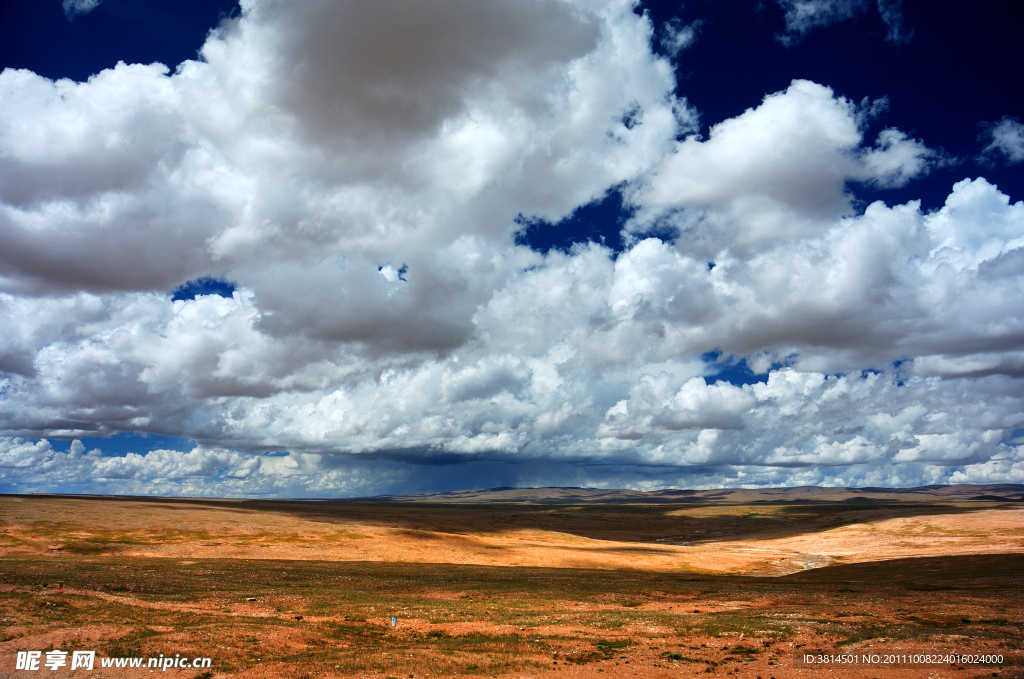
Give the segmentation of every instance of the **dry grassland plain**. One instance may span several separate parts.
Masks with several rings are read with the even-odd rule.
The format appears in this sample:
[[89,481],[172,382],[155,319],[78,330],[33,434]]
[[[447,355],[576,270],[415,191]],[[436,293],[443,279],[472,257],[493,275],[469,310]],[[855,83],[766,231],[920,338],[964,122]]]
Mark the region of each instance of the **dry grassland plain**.
[[[0,677],[234,677],[324,679],[334,677],[661,677],[729,675],[765,679],[799,677],[1024,677],[1024,487],[958,487],[896,491],[811,489],[639,493],[574,489],[512,490],[359,501],[267,501],[0,495]],[[211,656],[210,670],[104,668],[25,671],[14,668],[17,650],[96,650],[99,657]],[[799,659],[820,651],[857,655],[983,654],[1004,656],[996,664],[882,665],[807,667]]]

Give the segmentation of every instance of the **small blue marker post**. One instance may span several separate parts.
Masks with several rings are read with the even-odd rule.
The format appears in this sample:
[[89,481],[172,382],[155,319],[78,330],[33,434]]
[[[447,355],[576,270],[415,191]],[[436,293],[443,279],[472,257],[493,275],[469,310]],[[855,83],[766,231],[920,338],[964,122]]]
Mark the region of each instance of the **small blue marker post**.
[[396,616],[392,616],[391,621],[391,626],[396,628],[397,624]]

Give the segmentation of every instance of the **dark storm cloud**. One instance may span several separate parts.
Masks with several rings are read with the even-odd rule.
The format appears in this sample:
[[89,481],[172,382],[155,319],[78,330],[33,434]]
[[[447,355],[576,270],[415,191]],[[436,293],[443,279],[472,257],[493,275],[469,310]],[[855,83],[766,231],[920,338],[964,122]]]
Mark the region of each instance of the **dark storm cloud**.
[[280,47],[276,57],[290,65],[289,77],[283,80],[276,98],[282,107],[295,112],[309,135],[318,142],[379,146],[407,142],[409,138],[433,133],[446,119],[461,112],[467,98],[492,96],[495,82],[504,82],[504,95],[527,108],[547,106],[531,79],[593,50],[600,30],[594,17],[569,4],[552,0],[530,0],[514,3],[483,3],[464,0],[443,0],[427,3],[411,0],[377,3],[317,1],[299,5],[283,2],[263,3],[258,10],[261,23],[279,35]]

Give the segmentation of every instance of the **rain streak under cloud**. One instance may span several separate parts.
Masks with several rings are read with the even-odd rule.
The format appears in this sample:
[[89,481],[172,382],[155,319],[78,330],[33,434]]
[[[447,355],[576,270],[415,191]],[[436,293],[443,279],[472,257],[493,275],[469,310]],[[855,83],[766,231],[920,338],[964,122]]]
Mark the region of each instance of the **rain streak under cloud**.
[[[676,74],[713,25],[678,19],[661,25],[626,1],[377,2],[247,0],[209,35],[198,57],[176,66],[117,63],[81,83],[8,67],[0,79],[0,490],[51,490],[148,494],[330,496],[495,486],[904,485],[1024,481],[1024,205],[985,177],[985,167],[1011,167],[1023,159],[1018,111],[978,123],[976,160],[956,158],[910,129],[879,125],[886,99],[852,100],[826,83],[796,78],[723,121],[703,120]],[[775,9],[787,24],[776,40],[792,50],[830,25],[874,12],[894,50],[914,39],[896,4],[788,0]],[[618,240],[532,248],[525,229],[539,236],[613,196],[621,206]],[[939,207],[885,199],[950,166],[963,170]],[[116,453],[106,443],[133,432],[195,441],[175,450],[133,436],[137,451]],[[100,3],[64,3],[83,15]]]

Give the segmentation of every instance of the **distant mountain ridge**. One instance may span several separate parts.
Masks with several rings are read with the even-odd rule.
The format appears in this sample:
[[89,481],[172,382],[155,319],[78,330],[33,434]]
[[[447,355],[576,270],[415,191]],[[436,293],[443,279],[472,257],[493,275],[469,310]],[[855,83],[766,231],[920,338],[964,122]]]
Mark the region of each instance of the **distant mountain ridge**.
[[692,490],[671,489],[652,491],[567,487],[521,488],[506,487],[401,496],[378,496],[359,500],[410,503],[536,503],[541,504],[620,503],[654,504],[671,503],[707,503],[742,504],[762,502],[806,502],[955,501],[1024,502],[1024,485],[1014,484],[937,485],[908,488],[865,487],[861,488],[832,488],[812,486],[756,489],[726,489]]

